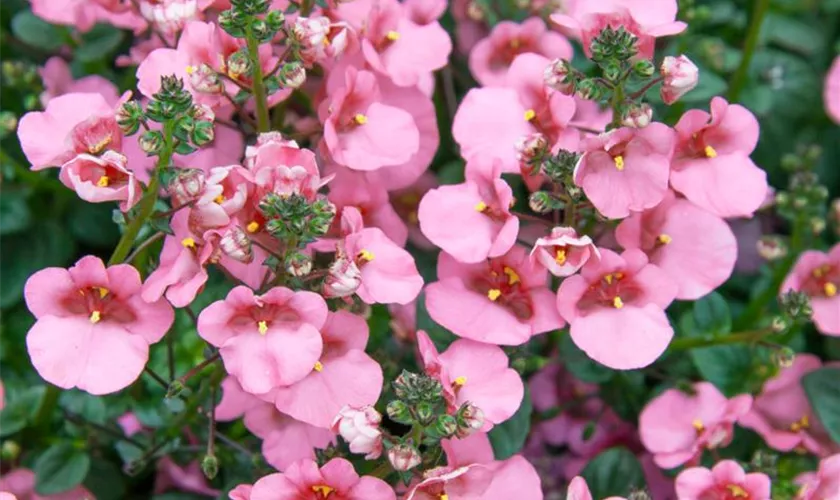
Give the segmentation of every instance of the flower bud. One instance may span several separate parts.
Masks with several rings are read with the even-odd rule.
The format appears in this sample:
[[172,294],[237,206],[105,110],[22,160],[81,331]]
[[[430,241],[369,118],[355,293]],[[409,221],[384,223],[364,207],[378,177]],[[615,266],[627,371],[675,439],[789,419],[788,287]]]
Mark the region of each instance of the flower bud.
[[133,100],[124,102],[117,110],[116,115],[116,121],[122,132],[126,135],[131,135],[137,132],[143,119],[143,111],[138,102]]
[[387,456],[390,463],[395,470],[400,471],[407,471],[417,466],[422,462],[422,458],[418,450],[413,446],[405,444],[401,444],[395,446],[388,450]]
[[768,261],[774,261],[782,258],[787,255],[787,246],[780,237],[773,235],[764,235],[757,241],[756,246],[758,253],[762,258]]
[[138,142],[140,147],[147,155],[151,156],[159,154],[163,148],[164,142],[163,134],[159,131],[155,130],[148,130],[141,135]]
[[531,194],[529,198],[529,206],[532,211],[541,214],[547,213],[553,210],[553,200],[548,192],[542,191],[538,191]]
[[190,137],[194,145],[200,147],[207,145],[215,139],[214,122],[202,121],[198,121],[194,123],[194,128],[191,133]]
[[482,429],[484,425],[485,419],[483,411],[478,407],[469,402],[465,402],[458,410],[456,416],[456,420],[458,425],[457,436],[461,438],[471,435],[473,433]]
[[184,385],[181,381],[177,380],[173,380],[169,385],[166,393],[165,398],[170,399],[178,397],[182,393],[184,389]]
[[224,254],[237,261],[245,263],[250,263],[253,259],[252,244],[250,239],[244,231],[238,226],[233,226],[223,234],[219,241],[219,247]]
[[777,333],[781,333],[787,330],[790,325],[790,321],[784,316],[776,316],[772,319],[771,326],[772,330]]
[[334,420],[331,427],[332,431],[339,434],[348,443],[350,451],[357,454],[365,454],[367,460],[378,458],[382,451],[382,434],[379,428],[381,416],[372,406],[366,406],[362,408],[355,408],[348,406],[344,406]]
[[634,73],[640,77],[645,78],[649,78],[654,74],[656,70],[655,66],[652,61],[644,59],[643,60],[639,60],[634,63],[633,68]]
[[312,258],[309,256],[300,252],[294,252],[287,257],[285,263],[287,272],[291,275],[297,277],[302,277],[307,275],[311,272],[313,265]]
[[476,22],[483,22],[485,19],[485,14],[484,10],[479,1],[473,0],[468,1],[466,8],[466,14],[469,19]]
[[306,71],[302,63],[297,62],[285,63],[279,73],[278,77],[280,85],[284,88],[291,89],[297,89],[306,81]]
[[194,120],[198,121],[215,122],[215,114],[213,110],[209,106],[202,104],[197,104],[192,107],[190,111],[190,115]]
[[247,54],[243,50],[239,50],[228,57],[227,64],[227,71],[228,75],[235,79],[242,75],[246,75],[250,74],[252,69],[250,60]]
[[324,282],[324,296],[328,298],[346,297],[354,294],[361,284],[361,271],[353,260],[349,259],[345,256],[339,256],[331,265],[327,276]]
[[585,79],[578,84],[576,88],[576,95],[580,98],[586,100],[597,100],[601,93],[597,83],[591,79]]
[[689,58],[684,55],[678,57],[666,56],[663,61],[660,68],[660,74],[664,78],[660,92],[663,101],[667,104],[672,104],[696,86],[699,78],[699,71],[697,67]]
[[203,473],[207,479],[212,480],[217,476],[219,469],[219,462],[216,456],[210,455],[205,455],[201,462],[201,469]]
[[188,66],[186,71],[189,76],[189,80],[191,85],[196,92],[208,94],[217,94],[223,92],[224,86],[215,70],[203,63],[198,66]]
[[421,424],[426,425],[430,423],[434,418],[434,408],[431,403],[424,401],[420,401],[415,407],[415,414],[418,420]]
[[545,85],[566,95],[572,95],[575,90],[574,75],[573,70],[568,61],[561,59],[554,59],[544,71],[544,81]]
[[406,425],[411,425],[413,422],[413,418],[411,414],[409,406],[401,400],[393,400],[386,406],[386,411],[390,419],[395,422]]
[[781,368],[788,368],[792,366],[795,360],[796,356],[796,352],[789,347],[783,346],[774,351],[773,358],[777,365]]
[[19,456],[21,452],[21,448],[19,444],[14,441],[10,440],[4,440],[0,449],[0,458],[5,462],[14,462]]
[[172,198],[175,206],[179,207],[192,201],[195,200],[203,194],[205,189],[205,182],[206,178],[203,170],[192,168],[178,169],[176,175],[172,177],[166,189]]
[[458,429],[458,425],[455,417],[447,414],[442,414],[436,419],[433,431],[437,436],[445,438],[450,437],[455,434]]
[[539,133],[534,133],[522,137],[516,142],[515,146],[518,160],[522,163],[526,164],[530,163],[536,159],[545,156],[548,152],[548,142],[543,134]]
[[618,61],[610,60],[603,63],[602,68],[603,74],[606,79],[612,82],[617,82],[621,77],[622,73],[622,69]]
[[652,498],[650,494],[646,491],[642,490],[637,490],[639,491],[634,491],[630,493],[627,500],[651,500]]
[[812,232],[814,235],[818,235],[822,233],[825,229],[827,225],[825,219],[818,217],[814,217],[809,220],[809,224]]
[[624,126],[634,128],[643,128],[650,124],[653,112],[652,108],[647,103],[643,103],[640,105],[631,107],[624,116],[622,123]]

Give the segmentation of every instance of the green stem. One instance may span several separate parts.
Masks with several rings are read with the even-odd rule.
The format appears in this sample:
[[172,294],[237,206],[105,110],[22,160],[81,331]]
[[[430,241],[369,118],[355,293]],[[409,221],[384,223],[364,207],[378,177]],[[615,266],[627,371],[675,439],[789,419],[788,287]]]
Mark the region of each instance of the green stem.
[[744,46],[742,58],[738,67],[732,77],[729,88],[728,97],[731,102],[736,102],[746,82],[751,61],[758,43],[762,24],[771,0],[755,0],[754,6],[748,31]]
[[54,409],[57,405],[61,390],[56,386],[48,384],[43,398],[41,406],[34,420],[34,427],[39,428],[44,427],[49,423],[49,419],[52,414]]
[[392,471],[392,468],[388,460],[384,460],[375,468],[366,475],[376,477],[382,479],[386,478]]
[[246,40],[248,52],[252,67],[253,94],[255,99],[256,107],[257,131],[260,133],[266,132],[270,130],[267,96],[263,78],[262,69],[259,58],[259,44],[248,25],[246,28]]
[[739,343],[751,343],[759,340],[775,331],[771,328],[758,329],[760,330],[739,332],[716,338],[679,338],[672,341],[669,347],[670,350],[678,351],[681,350],[689,350],[695,348],[708,347],[720,345]]

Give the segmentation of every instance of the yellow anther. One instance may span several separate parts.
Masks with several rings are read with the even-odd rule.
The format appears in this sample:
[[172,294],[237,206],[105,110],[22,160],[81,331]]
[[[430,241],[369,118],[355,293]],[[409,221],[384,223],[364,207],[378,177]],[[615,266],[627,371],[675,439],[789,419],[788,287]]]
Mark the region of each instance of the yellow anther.
[[461,387],[465,385],[467,382],[467,377],[463,376],[459,376],[453,381],[453,385],[457,387]]
[[536,116],[536,113],[534,109],[529,109],[525,111],[524,116],[525,121],[529,121],[533,120]]
[[193,238],[189,237],[181,240],[181,245],[186,248],[195,248],[196,244],[195,240]]
[[314,370],[318,372],[322,372],[324,367],[322,363],[320,361],[316,361],[313,367]]
[[100,297],[100,298],[104,298],[109,292],[109,290],[105,288],[101,287],[93,287],[98,290]]
[[320,494],[322,498],[326,498],[336,490],[330,486],[324,485],[315,485],[310,488],[316,494]]
[[624,274],[621,272],[615,272],[614,275],[615,279],[620,280],[624,278]]
[[706,146],[704,149],[704,153],[707,158],[714,158],[718,155],[715,149],[711,146]]
[[96,143],[92,145],[88,148],[89,153],[94,155],[98,154],[104,150],[111,142],[112,138],[111,134],[107,134],[103,139]]
[[833,283],[829,282],[824,284],[824,292],[827,297],[833,297],[837,295],[837,286]]
[[185,70],[185,71],[188,75],[192,75],[196,70],[197,72],[197,67],[192,65],[188,65]]
[[730,491],[731,495],[737,498],[748,498],[749,494],[742,487],[738,485],[730,484],[725,487]]
[[692,425],[697,432],[700,433],[704,431],[705,427],[701,419],[696,419],[692,421]]
[[826,265],[824,265],[814,269],[812,272],[813,277],[817,278],[821,278],[825,276],[826,276],[830,269],[830,267]]
[[96,184],[98,187],[105,187],[109,186],[110,180],[108,176],[104,175],[98,179],[98,180]]
[[520,282],[520,278],[518,274],[517,274],[515,270],[509,267],[504,267],[503,271],[508,277],[508,284],[513,285]]
[[449,500],[449,498],[447,494],[443,493],[439,495],[439,500]]
[[619,155],[614,157],[614,160],[615,168],[620,171],[623,171],[625,167],[624,159],[623,156]]
[[265,335],[268,329],[267,322],[263,320],[258,322],[258,330],[261,335]]
[[565,248],[557,248],[555,256],[555,259],[554,259],[557,264],[562,265],[567,261],[567,257],[566,250]]
[[615,296],[613,300],[613,305],[616,309],[620,309],[624,307],[624,304],[622,300],[619,296]]
[[509,44],[512,49],[517,49],[520,47],[521,43],[519,39],[517,38],[513,38],[510,42],[510,44]]
[[486,210],[487,209],[487,205],[485,202],[481,201],[475,205],[474,209],[478,212],[482,212]]
[[657,239],[659,243],[664,244],[668,244],[672,242],[672,237],[669,235],[664,233],[659,235]]
[[251,221],[246,227],[247,232],[252,233],[254,233],[258,231],[260,227],[259,223],[255,221]]
[[501,295],[501,290],[497,289],[490,289],[487,293],[487,297],[492,301],[496,301]]
[[608,274],[603,277],[604,281],[606,281],[607,284],[612,284],[614,276],[612,275],[614,274]]
[[98,323],[101,319],[101,312],[97,310],[93,310],[95,311],[92,311],[90,316],[89,318],[90,322],[94,324]]
[[366,115],[359,113],[353,117],[354,122],[359,125],[363,125],[367,123],[368,119]]
[[219,194],[214,200],[214,202],[218,204],[222,204],[227,199],[223,196],[225,195]]
[[373,253],[365,249],[362,249],[358,254],[358,258],[369,262],[370,261],[374,260],[375,256]]
[[399,39],[400,38],[400,34],[396,31],[391,30],[387,32],[386,37],[389,41],[395,41]]

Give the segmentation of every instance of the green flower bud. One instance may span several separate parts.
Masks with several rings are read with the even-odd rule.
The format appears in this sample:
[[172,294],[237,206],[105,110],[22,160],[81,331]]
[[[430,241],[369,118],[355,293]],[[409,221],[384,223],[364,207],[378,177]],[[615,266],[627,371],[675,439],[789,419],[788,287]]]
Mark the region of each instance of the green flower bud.
[[431,423],[435,416],[434,406],[427,401],[421,401],[416,404],[415,409],[415,414],[418,421],[424,425]]
[[386,406],[386,413],[391,420],[398,423],[406,425],[411,425],[413,422],[413,418],[409,406],[402,401],[398,400],[393,400]]
[[212,455],[205,455],[201,462],[201,469],[206,478],[213,480],[217,476],[219,469],[219,462],[218,458]]
[[164,138],[162,132],[155,130],[148,130],[141,135],[138,142],[140,147],[146,154],[150,156],[159,154],[162,151],[164,143]]
[[634,73],[640,77],[645,78],[649,78],[656,72],[656,68],[652,61],[644,59],[643,60],[639,60],[634,63],[633,68]]
[[201,147],[206,145],[213,141],[215,137],[214,126],[213,122],[203,121],[197,121],[190,136],[192,141],[196,146]]

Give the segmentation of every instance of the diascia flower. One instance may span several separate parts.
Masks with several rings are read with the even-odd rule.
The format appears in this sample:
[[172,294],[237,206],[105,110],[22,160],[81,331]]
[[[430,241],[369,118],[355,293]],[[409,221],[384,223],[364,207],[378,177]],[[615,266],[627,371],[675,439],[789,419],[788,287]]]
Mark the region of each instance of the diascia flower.
[[225,299],[213,303],[203,310],[198,318],[198,332],[201,337],[218,348],[226,369],[240,384],[245,391],[254,394],[264,394],[277,387],[290,384],[305,378],[322,355],[323,343],[319,330],[327,319],[327,306],[323,299],[315,293],[304,291],[295,292],[285,287],[275,287],[265,294],[257,297],[249,287],[240,286],[231,290]]
[[823,95],[826,111],[830,118],[837,123],[840,123],[840,55],[834,59],[834,60],[826,76]]
[[741,105],[731,105],[721,97],[714,97],[711,102],[711,113],[695,109],[687,111],[676,124],[677,142],[670,178],[671,186],[695,204],[721,217],[749,217],[760,207],[766,198],[768,187],[765,172],[754,164],[749,157],[758,142],[759,125],[754,115]]
[[531,262],[524,247],[516,245],[505,255],[475,264],[460,263],[447,253],[440,253],[437,268],[438,281],[427,286],[425,293],[426,306],[432,319],[459,336],[482,342],[504,345],[519,345],[528,341],[532,336],[562,327],[564,323],[554,305],[554,296],[547,286],[548,273],[545,269]]
[[675,196],[670,190],[660,204],[653,208],[640,213],[635,213],[623,220],[616,229],[615,236],[618,243],[626,249],[637,248],[643,250],[648,256],[651,262],[667,273],[678,285],[677,299],[697,299],[709,293],[724,283],[732,274],[738,255],[737,241],[728,224],[719,217],[698,207],[686,200]]
[[126,168],[126,158],[119,153],[108,150],[101,156],[95,156],[87,154],[80,154],[70,160],[62,166],[59,178],[66,186],[76,191],[80,198],[86,201],[96,203],[101,202],[120,201],[120,210],[126,212],[138,202],[142,193],[140,185],[133,173]]
[[250,494],[250,500],[297,500],[301,498],[322,498],[332,500],[395,500],[396,496],[393,490],[386,482],[371,476],[359,476],[350,462],[341,458],[334,458],[319,469],[317,463],[311,460],[302,460],[292,465],[283,473],[271,474],[262,478],[254,484]]
[[781,286],[781,293],[792,290],[804,292],[809,296],[812,313],[812,318],[818,330],[827,335],[840,336],[840,244],[836,244],[827,254],[812,249],[802,253],[788,276]]
[[466,402],[470,402],[483,412],[486,424],[482,430],[489,431],[493,426],[510,418],[519,408],[524,392],[524,387],[521,379],[517,372],[508,367],[508,358],[500,347],[464,339],[453,342],[443,353],[439,353],[426,333],[422,330],[417,333],[418,347],[423,364],[428,375],[440,381],[451,413]]
[[570,334],[573,341],[591,358],[611,368],[618,369],[631,369],[644,367],[652,363],[664,352],[673,336],[673,330],[663,310],[676,298],[677,286],[660,268],[648,263],[646,255],[638,250],[628,250],[619,255],[609,250],[601,249],[601,260],[589,260],[579,274],[564,279],[557,293],[557,306],[563,318],[571,325]]
[[816,500],[840,498],[840,454],[836,454],[821,460],[817,472],[812,472],[800,474],[794,481],[802,487],[795,498],[798,500]]
[[599,251],[588,235],[579,236],[572,227],[554,227],[547,237],[542,237],[537,240],[530,254],[531,259],[537,261],[555,276],[564,277],[575,273],[591,258],[600,259]]
[[26,337],[27,348],[34,367],[45,380],[63,389],[78,388],[95,395],[112,393],[127,387],[139,377],[148,359],[149,345],[157,342],[162,338],[174,321],[174,311],[164,299],[148,303],[140,297],[141,279],[136,269],[124,264],[106,267],[98,257],[85,256],[69,269],[49,268],[39,271],[30,277],[25,286],[24,295],[28,308],[38,320]]
[[734,498],[743,498],[753,500],[770,500],[771,486],[770,478],[766,474],[760,473],[745,473],[742,467],[736,462],[732,460],[724,460],[716,464],[711,470],[704,467],[697,467],[684,470],[677,476],[676,483],[677,496],[682,500],[728,500]]
[[699,382],[692,386],[693,394],[687,394],[677,389],[669,389],[658,396],[647,405],[639,416],[639,432],[642,443],[651,452],[657,465],[665,469],[670,469],[686,463],[697,464],[704,450],[726,447],[732,441],[734,423],[748,412],[752,404],[752,396],[744,394],[728,399],[710,382]]

